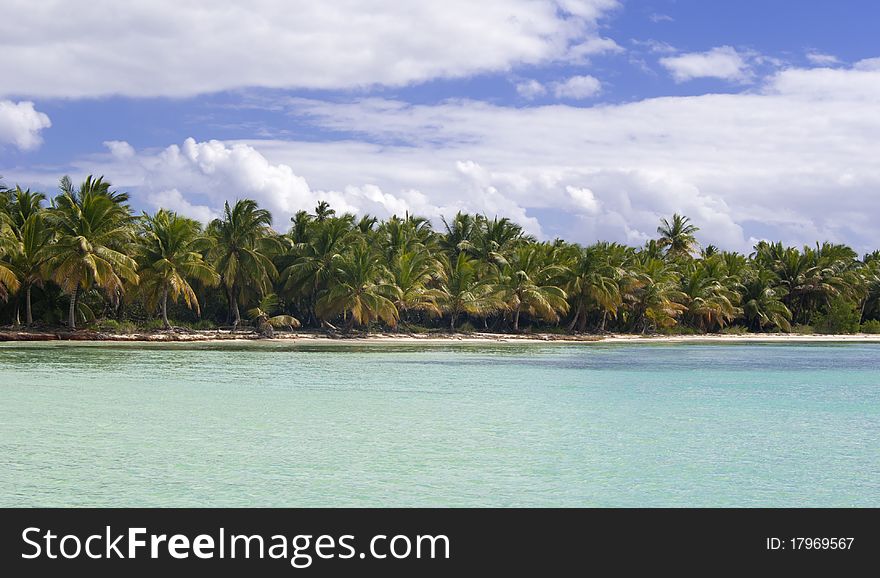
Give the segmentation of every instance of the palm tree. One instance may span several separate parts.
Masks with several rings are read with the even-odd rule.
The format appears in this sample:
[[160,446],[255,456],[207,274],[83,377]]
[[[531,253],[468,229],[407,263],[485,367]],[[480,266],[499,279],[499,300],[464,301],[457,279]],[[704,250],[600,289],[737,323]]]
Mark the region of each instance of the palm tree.
[[208,233],[214,239],[214,246],[210,254],[226,291],[230,309],[234,319],[234,327],[238,327],[241,321],[239,302],[247,288],[254,288],[262,296],[271,293],[272,280],[277,276],[277,271],[272,261],[272,255],[281,250],[282,246],[271,228],[272,217],[270,212],[259,207],[255,200],[245,199],[237,201],[231,208],[227,201],[224,205],[224,214],[222,218],[216,219],[209,224]]
[[137,264],[122,251],[133,240],[132,217],[127,204],[128,194],[109,191],[111,185],[101,177],[94,179],[90,174],[77,191],[66,176],[61,181],[61,193],[53,199],[52,207],[46,212],[46,220],[54,229],[57,241],[46,248],[46,261],[52,278],[70,297],[68,316],[68,328],[75,329],[77,302],[80,293],[96,285],[115,304],[124,292],[124,282],[138,284]]
[[258,306],[249,310],[248,315],[254,322],[259,332],[265,336],[270,337],[274,336],[274,328],[279,328],[286,327],[291,329],[301,327],[300,321],[294,317],[283,313],[279,313],[282,307],[277,295],[273,293],[266,296],[261,300]]
[[567,330],[572,331],[577,326],[580,331],[584,331],[591,311],[597,310],[602,312],[601,330],[604,329],[605,321],[608,315],[614,316],[622,303],[621,282],[627,274],[624,268],[624,260],[619,257],[618,244],[598,243],[584,249],[579,249],[575,259],[571,266],[567,291],[572,303],[572,308],[575,312]]
[[442,219],[446,232],[441,238],[440,243],[442,248],[453,255],[461,252],[473,253],[474,249],[474,240],[478,233],[478,226],[483,217],[479,216],[476,217],[466,213],[458,212],[451,222],[447,222],[445,218]]
[[201,226],[197,221],[180,216],[176,213],[162,209],[152,216],[144,215],[138,259],[141,265],[141,279],[140,290],[148,305],[159,305],[164,328],[170,329],[167,311],[169,297],[174,304],[183,296],[186,306],[200,315],[201,311],[198,299],[190,281],[197,281],[207,286],[217,286],[221,278],[204,259],[202,253],[210,247],[210,239],[201,235]]
[[501,301],[493,294],[491,285],[479,276],[479,263],[462,251],[455,256],[442,255],[440,260],[441,264],[440,279],[437,289],[437,303],[441,310],[450,316],[450,331],[454,331],[459,317],[464,314],[477,315],[485,315],[502,307]]
[[673,215],[671,223],[665,219],[661,219],[661,226],[656,230],[660,236],[658,243],[661,247],[665,247],[667,255],[674,258],[687,257],[696,249],[697,244],[695,233],[701,229],[691,224],[689,218],[676,213]]
[[312,314],[318,293],[325,289],[333,271],[333,264],[344,252],[349,239],[353,236],[352,221],[349,217],[333,217],[320,222],[313,222],[300,233],[299,241],[294,243],[288,258],[293,262],[282,270],[283,291],[286,298],[295,297],[307,299],[306,309]]
[[686,308],[685,313],[696,327],[702,331],[709,331],[716,327],[723,328],[725,324],[733,320],[739,311],[736,305],[738,295],[724,284],[724,280],[715,275],[713,271],[702,263],[695,263],[688,266],[681,280],[681,291],[684,296],[683,304]]
[[565,291],[552,282],[566,273],[565,268],[555,264],[547,258],[546,245],[522,245],[514,250],[508,259],[506,264],[500,268],[497,285],[498,297],[512,314],[514,331],[518,332],[521,313],[525,313],[531,317],[553,322],[558,322],[560,313],[568,312],[568,304]]
[[345,254],[335,256],[332,265],[332,283],[323,291],[316,304],[316,314],[326,320],[341,315],[347,318],[349,331],[356,324],[369,327],[369,323],[375,320],[382,321],[393,328],[397,325],[399,314],[394,304],[396,289],[394,285],[386,281],[388,275],[379,258],[362,239],[353,245]]
[[[21,189],[17,186],[8,192],[7,221],[13,242],[10,248],[10,261],[25,293],[26,323],[29,327],[33,322],[31,302],[31,292],[33,284],[42,285],[44,278],[45,249],[52,240],[52,231],[46,225],[42,217],[42,204],[46,198],[44,194]],[[15,324],[19,325],[19,307],[16,305]]]
[[785,305],[780,298],[780,290],[775,287],[779,279],[770,271],[766,269],[759,269],[750,272],[745,275],[741,285],[741,301],[744,318],[751,328],[762,330],[768,327],[776,327],[786,332],[791,330],[792,313]]
[[663,259],[650,256],[650,252],[643,252],[635,266],[628,275],[632,281],[630,289],[623,295],[624,304],[631,314],[633,329],[644,334],[650,327],[655,330],[666,329],[676,326],[681,315],[687,309],[683,304],[688,298],[679,288],[678,274],[672,266]]
[[391,281],[397,289],[394,303],[398,310],[402,319],[405,319],[409,311],[424,312],[431,316],[440,316],[442,312],[437,303],[438,291],[429,285],[438,280],[438,271],[440,264],[425,250],[405,251],[395,257],[390,268]]
[[11,294],[15,293],[19,288],[20,284],[16,273],[13,269],[10,263],[6,262],[6,257],[15,251],[16,245],[16,240],[13,231],[7,224],[0,224],[0,300],[6,302]]
[[32,299],[32,289],[34,285],[42,286],[47,275],[46,264],[50,247],[53,241],[53,231],[47,225],[41,213],[36,212],[29,215],[17,232],[17,249],[14,259],[16,268],[19,273],[25,296],[26,326],[33,326]]

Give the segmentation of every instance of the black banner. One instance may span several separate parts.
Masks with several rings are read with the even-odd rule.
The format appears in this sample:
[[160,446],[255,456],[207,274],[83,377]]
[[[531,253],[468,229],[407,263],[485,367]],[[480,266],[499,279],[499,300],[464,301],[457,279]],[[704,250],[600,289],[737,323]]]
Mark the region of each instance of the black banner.
[[880,535],[878,509],[750,509],[728,510],[698,509],[473,509],[12,509],[2,511],[0,546],[4,575],[13,576],[82,571],[92,576],[115,575],[133,570],[159,571],[172,576],[219,570],[247,572],[262,576],[301,574],[316,576],[360,572],[407,576],[485,570],[517,573],[586,573],[610,567],[616,571],[645,570],[755,570],[764,567],[842,571],[852,568],[872,568],[880,556]]

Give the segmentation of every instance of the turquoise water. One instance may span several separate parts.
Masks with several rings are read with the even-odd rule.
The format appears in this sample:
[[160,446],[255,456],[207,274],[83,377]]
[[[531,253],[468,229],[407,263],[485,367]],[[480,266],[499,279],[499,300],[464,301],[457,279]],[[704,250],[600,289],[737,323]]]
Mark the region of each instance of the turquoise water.
[[0,506],[880,506],[880,344],[760,345],[671,344],[325,345],[280,345],[274,342],[239,345],[124,345],[52,343],[0,345]]

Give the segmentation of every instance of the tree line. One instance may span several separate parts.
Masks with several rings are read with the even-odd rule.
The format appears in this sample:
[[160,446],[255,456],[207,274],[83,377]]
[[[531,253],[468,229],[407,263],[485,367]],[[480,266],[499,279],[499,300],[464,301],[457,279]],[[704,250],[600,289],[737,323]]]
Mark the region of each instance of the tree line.
[[761,240],[748,255],[697,245],[697,227],[684,215],[661,220],[656,238],[637,248],[607,241],[585,246],[560,240],[540,243],[509,219],[459,212],[436,231],[427,219],[407,214],[382,221],[369,215],[338,214],[323,201],[312,212],[298,211],[285,234],[273,231],[271,214],[249,198],[225,204],[222,216],[205,225],[167,209],[136,215],[129,205],[129,194],[113,190],[108,181],[90,176],[77,187],[65,176],[53,199],[40,192],[0,186],[0,314],[9,325],[116,328],[126,323],[155,328],[182,325],[199,328],[251,325],[268,334],[278,328],[454,330],[658,333],[662,332],[773,331],[880,332],[880,251],[861,256],[846,245],[826,243],[798,248]]

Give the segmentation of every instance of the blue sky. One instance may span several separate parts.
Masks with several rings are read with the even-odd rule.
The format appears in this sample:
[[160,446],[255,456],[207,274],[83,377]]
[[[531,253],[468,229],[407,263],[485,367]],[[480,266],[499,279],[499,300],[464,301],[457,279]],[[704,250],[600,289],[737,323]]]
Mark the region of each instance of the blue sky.
[[799,244],[824,239],[850,243],[862,251],[880,246],[876,193],[880,178],[876,154],[880,133],[880,51],[873,28],[880,19],[880,4],[863,0],[830,3],[669,0],[503,0],[400,3],[384,0],[320,3],[259,0],[246,9],[209,1],[185,6],[166,1],[74,1],[5,7],[6,21],[18,24],[0,44],[0,170],[5,182],[53,192],[60,175],[105,174],[118,188],[130,191],[139,210],[166,206],[207,221],[227,198],[250,196],[271,209],[281,230],[291,214],[324,198],[342,209],[385,216],[407,210],[435,219],[463,209],[513,217],[542,238],[561,236],[584,243],[603,238],[639,244],[652,235],[660,216],[685,211],[702,229],[703,242],[744,250],[763,237]]

